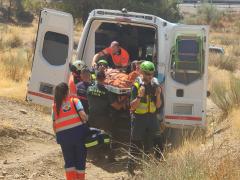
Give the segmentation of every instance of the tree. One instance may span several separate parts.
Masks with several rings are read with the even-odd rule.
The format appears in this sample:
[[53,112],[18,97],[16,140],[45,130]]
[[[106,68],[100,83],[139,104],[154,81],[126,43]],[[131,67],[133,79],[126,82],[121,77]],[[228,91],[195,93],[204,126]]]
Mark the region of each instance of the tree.
[[83,22],[86,22],[89,12],[94,9],[98,8],[98,9],[102,8],[107,9],[117,9],[119,10],[123,8],[127,8],[129,11],[133,11],[151,14],[159,16],[167,20],[173,21],[175,22],[179,20],[180,18],[180,13],[177,2],[176,0],[116,0],[63,0],[62,3],[58,3],[58,8],[69,12],[74,15],[73,16],[77,18],[81,18]]

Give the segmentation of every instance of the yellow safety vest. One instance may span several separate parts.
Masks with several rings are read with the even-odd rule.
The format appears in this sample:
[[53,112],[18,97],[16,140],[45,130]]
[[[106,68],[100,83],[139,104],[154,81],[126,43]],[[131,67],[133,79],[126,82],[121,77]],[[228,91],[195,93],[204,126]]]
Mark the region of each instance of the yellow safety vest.
[[[141,98],[139,106],[136,108],[135,113],[138,114],[154,113],[156,112],[156,106],[154,101],[152,101],[152,99],[150,95],[146,95],[142,98]],[[139,82],[135,82],[134,85],[137,89],[139,93],[140,87],[140,86]],[[145,99],[147,100],[144,100]]]

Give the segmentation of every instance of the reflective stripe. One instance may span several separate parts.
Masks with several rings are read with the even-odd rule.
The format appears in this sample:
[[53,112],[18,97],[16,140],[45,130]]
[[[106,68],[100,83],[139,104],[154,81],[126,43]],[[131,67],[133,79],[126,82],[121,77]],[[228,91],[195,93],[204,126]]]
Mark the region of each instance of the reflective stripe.
[[75,171],[77,169],[75,167],[71,167],[69,168],[65,168],[66,173],[67,172],[71,171]]
[[79,117],[78,114],[75,114],[71,115],[61,118],[55,120],[56,123],[60,123],[64,121],[68,120]]
[[98,142],[97,140],[94,141],[89,143],[85,143],[85,147],[87,148],[95,146],[99,143]]
[[64,131],[63,130],[71,129],[71,128],[79,126],[83,124],[83,122],[76,122],[78,123],[68,125],[66,126],[60,127],[62,128],[58,128],[57,127],[56,132]]
[[136,114],[144,114],[149,112],[152,113],[156,112],[156,108],[155,103],[151,101],[150,103],[141,103],[141,101],[139,105],[135,111]]
[[59,128],[73,124],[80,122],[82,123],[83,122],[79,121],[79,118],[75,118],[73,119],[67,120],[60,123],[55,123],[55,128]]
[[[156,111],[156,106],[154,102],[150,100],[152,99],[151,98],[148,94],[148,96],[145,96],[147,100],[147,102],[141,102],[140,100],[140,103],[136,109],[135,112],[137,114],[155,113]],[[135,82],[134,85],[137,89],[139,94],[140,86],[139,82]]]
[[110,143],[110,139],[108,138],[109,139],[104,139],[104,143]]

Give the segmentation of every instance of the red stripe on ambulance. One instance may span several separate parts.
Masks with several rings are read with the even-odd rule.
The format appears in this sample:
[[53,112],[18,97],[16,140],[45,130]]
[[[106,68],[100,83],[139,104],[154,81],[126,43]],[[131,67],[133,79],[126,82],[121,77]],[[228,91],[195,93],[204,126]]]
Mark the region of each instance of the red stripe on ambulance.
[[54,97],[44,94],[30,91],[28,91],[28,94],[35,96],[37,96],[45,99],[54,100]]
[[191,120],[196,121],[200,121],[203,119],[201,117],[191,116],[178,116],[170,115],[166,115],[165,117],[166,119],[179,120]]

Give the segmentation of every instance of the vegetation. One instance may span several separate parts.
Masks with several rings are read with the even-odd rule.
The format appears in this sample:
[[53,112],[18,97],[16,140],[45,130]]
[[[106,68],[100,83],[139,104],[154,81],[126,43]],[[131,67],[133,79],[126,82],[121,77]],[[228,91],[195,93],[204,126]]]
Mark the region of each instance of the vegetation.
[[207,3],[203,3],[205,4],[201,4],[197,9],[197,13],[190,16],[185,17],[184,22],[188,24],[205,24],[210,25],[213,27],[222,27],[221,20],[223,16],[223,12],[219,11],[216,7]]
[[177,0],[147,0],[149,1],[143,0],[117,0],[119,1],[111,0],[64,0],[59,2],[57,1],[51,1],[27,0],[9,0],[11,1],[2,0],[0,11],[4,12],[3,14],[10,19],[11,17],[15,17],[19,20],[24,20],[30,23],[33,19],[33,15],[38,13],[41,8],[46,7],[62,10],[69,12],[73,15],[75,19],[80,19],[84,22],[86,22],[89,12],[94,9],[99,8],[116,9],[121,10],[122,8],[126,8],[130,11],[135,11],[157,15],[162,17],[168,20],[176,22],[180,19],[180,12],[178,7]]
[[239,63],[237,58],[233,56],[220,55],[216,54],[213,54],[209,56],[209,65],[212,65],[218,67],[219,69],[223,69],[233,72],[238,69],[238,65]]

